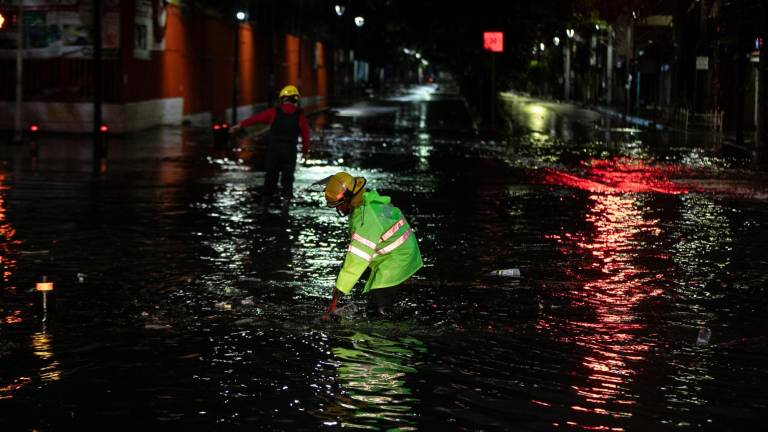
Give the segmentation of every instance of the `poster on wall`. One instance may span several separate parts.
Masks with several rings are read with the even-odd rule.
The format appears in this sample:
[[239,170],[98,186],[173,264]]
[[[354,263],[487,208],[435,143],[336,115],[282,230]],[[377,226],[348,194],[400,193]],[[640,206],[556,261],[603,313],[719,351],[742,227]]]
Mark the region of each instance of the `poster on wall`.
[[167,20],[167,2],[160,0],[137,0],[135,3],[135,11],[134,32],[133,57],[139,59],[151,59],[151,51],[163,51],[165,48],[165,31]]
[[[74,0],[25,0],[23,18],[0,33],[0,58],[15,58],[18,46],[18,31],[23,25],[23,57],[28,58],[76,58],[91,57],[93,52],[92,10],[91,2]],[[104,57],[116,57],[120,44],[120,19],[119,0],[105,0],[103,4],[102,23],[102,48]],[[8,1],[0,0],[0,8],[5,15],[18,17],[18,1]]]

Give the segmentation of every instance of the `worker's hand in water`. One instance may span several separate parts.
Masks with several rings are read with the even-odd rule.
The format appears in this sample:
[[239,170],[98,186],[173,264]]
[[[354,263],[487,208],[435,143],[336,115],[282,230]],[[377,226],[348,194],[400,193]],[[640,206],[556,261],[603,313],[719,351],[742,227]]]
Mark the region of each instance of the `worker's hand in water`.
[[321,320],[326,321],[330,318],[330,316],[336,309],[336,305],[338,300],[342,293],[336,289],[334,288],[332,300],[323,316],[322,315]]

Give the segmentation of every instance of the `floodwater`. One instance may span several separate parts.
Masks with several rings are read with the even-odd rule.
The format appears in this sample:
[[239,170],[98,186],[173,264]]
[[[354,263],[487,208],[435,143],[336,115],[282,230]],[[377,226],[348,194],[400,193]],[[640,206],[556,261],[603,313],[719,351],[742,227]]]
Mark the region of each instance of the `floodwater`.
[[[767,266],[768,210],[765,177],[744,154],[707,135],[637,130],[585,109],[506,93],[500,119],[509,129],[503,134],[477,134],[463,102],[449,88],[430,86],[313,117],[313,155],[297,168],[296,196],[287,211],[259,212],[264,145],[243,138],[233,150],[216,148],[204,130],[160,129],[111,140],[104,175],[92,177],[88,139],[42,137],[35,152],[29,144],[0,148],[0,428],[4,430],[135,430],[149,428],[201,430],[635,430],[755,430],[764,422],[768,409]],[[370,320],[360,313],[329,322],[320,322],[347,244],[345,221],[324,206],[321,192],[311,183],[340,170],[367,177],[370,186],[393,198],[416,230],[425,265],[402,291],[395,313],[387,319]],[[34,285],[44,276],[55,284],[44,309]],[[520,268],[520,279],[487,275],[492,270]],[[342,303],[365,304],[359,289]]]

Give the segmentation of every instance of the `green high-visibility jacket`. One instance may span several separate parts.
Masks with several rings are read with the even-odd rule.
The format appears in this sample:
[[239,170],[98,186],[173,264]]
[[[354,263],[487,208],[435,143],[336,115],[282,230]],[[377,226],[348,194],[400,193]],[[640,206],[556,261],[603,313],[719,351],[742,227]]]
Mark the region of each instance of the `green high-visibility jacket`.
[[415,234],[405,219],[400,209],[390,203],[390,197],[379,195],[375,190],[364,193],[361,205],[353,210],[349,222],[349,228],[351,239],[342,268],[336,282],[336,289],[347,295],[366,269],[370,266],[371,272],[364,289],[364,294],[373,289],[390,287],[400,284],[414,274],[423,264]]

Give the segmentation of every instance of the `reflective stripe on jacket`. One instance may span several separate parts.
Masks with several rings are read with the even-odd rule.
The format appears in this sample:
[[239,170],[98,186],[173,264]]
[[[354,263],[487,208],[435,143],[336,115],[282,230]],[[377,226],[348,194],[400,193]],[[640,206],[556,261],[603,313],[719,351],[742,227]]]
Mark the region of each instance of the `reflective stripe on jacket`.
[[371,272],[364,288],[364,292],[379,288],[384,288],[398,285],[414,274],[423,264],[415,235],[399,208],[392,206],[389,197],[379,195],[375,190],[363,194],[362,204],[353,211],[350,217],[349,227],[351,238],[343,265],[336,282],[336,288],[347,295],[366,269],[370,266]]

